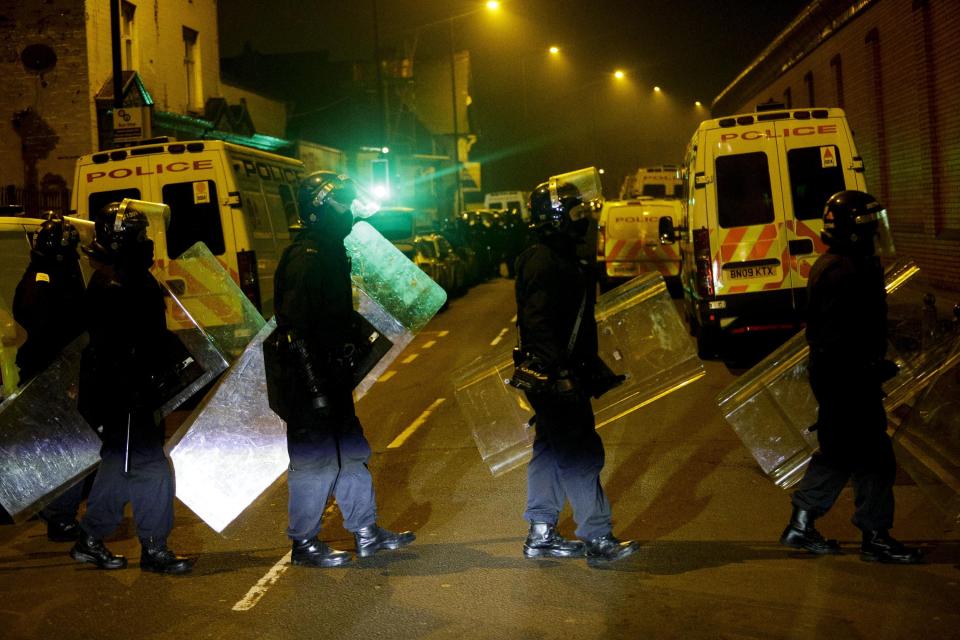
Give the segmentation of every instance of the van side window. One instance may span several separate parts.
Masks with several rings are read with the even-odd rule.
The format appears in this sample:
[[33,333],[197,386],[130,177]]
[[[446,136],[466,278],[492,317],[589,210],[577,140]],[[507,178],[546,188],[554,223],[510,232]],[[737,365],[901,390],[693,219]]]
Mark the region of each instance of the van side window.
[[88,219],[93,220],[102,208],[104,206],[113,202],[119,202],[126,198],[141,200],[141,190],[134,188],[128,188],[122,189],[92,193],[88,197]]
[[169,258],[174,259],[199,241],[203,242],[214,255],[222,255],[225,251],[225,246],[219,211],[219,201],[215,182],[211,180],[197,181],[202,184],[195,186],[195,181],[167,184],[162,187],[162,199],[171,209],[171,218],[167,232],[167,252]]
[[278,188],[288,227],[292,227],[298,224],[299,218],[297,206],[293,192],[291,188],[288,184],[279,184]]
[[790,178],[794,216],[801,220],[821,218],[826,200],[834,194],[845,189],[842,165],[837,146],[833,145],[818,146],[792,149],[787,152],[787,159]]
[[775,218],[767,158],[765,152],[752,152],[750,153],[720,156],[716,160],[716,178],[718,218],[720,226],[725,228],[770,223]]

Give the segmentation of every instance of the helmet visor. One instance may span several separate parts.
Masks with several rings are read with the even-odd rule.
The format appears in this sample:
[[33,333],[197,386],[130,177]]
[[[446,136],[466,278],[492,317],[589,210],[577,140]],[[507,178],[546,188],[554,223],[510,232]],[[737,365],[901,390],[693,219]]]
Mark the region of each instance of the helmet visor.
[[[875,255],[884,258],[894,258],[896,254],[892,236],[890,231],[887,213],[885,209],[865,215],[875,217],[876,229],[874,237],[874,243]],[[857,216],[858,225],[861,216]]]
[[561,194],[557,192],[560,184],[570,184],[577,188],[581,202],[584,206],[577,207],[577,209],[585,209],[585,214],[589,215],[592,203],[602,201],[602,188],[598,170],[593,166],[582,169],[550,177],[548,183],[552,206],[558,209],[561,205]]

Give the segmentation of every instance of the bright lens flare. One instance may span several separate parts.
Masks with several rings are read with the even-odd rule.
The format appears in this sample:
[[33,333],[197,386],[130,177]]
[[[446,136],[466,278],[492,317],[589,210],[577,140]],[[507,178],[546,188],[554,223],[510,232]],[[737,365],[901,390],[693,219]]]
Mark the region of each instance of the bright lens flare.
[[493,11],[499,10],[501,3],[497,0],[488,0],[486,3],[486,9]]

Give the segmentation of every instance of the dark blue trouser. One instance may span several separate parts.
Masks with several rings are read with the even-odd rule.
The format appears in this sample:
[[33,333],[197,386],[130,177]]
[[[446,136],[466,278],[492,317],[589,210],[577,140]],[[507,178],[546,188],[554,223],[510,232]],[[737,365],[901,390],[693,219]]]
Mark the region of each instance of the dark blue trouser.
[[293,418],[287,426],[287,441],[290,464],[288,472],[289,518],[288,537],[292,540],[311,539],[319,533],[323,512],[329,497],[333,493],[343,517],[344,528],[352,532],[375,523],[377,515],[372,477],[367,466],[371,451],[358,419],[353,415],[341,418]]
[[528,498],[524,518],[530,522],[556,523],[565,500],[569,499],[577,525],[576,534],[580,539],[589,540],[612,533],[610,506],[600,483],[599,476],[606,460],[602,440],[596,432],[592,408],[587,397],[578,393],[569,395],[527,396],[536,414],[536,434],[533,446],[533,456],[528,467]]
[[854,375],[839,381],[836,375],[821,368],[811,368],[811,386],[819,403],[817,430],[820,451],[814,455],[792,498],[792,505],[812,512],[817,517],[826,513],[833,505],[848,481],[853,481],[855,512],[852,518],[854,526],[866,531],[889,530],[893,524],[895,504],[893,490],[896,473],[896,461],[891,442],[886,432],[887,421],[879,383],[859,380]]
[[173,526],[173,510],[174,488],[173,477],[169,462],[159,445],[130,449],[129,473],[124,473],[125,451],[105,447],[101,449],[101,462],[87,500],[87,509],[80,523],[84,531],[95,538],[102,539],[114,531],[121,523],[127,502],[131,503],[138,538],[166,538]]
[[55,499],[40,511],[40,517],[45,521],[49,523],[69,523],[76,519],[80,504],[82,500],[85,482],[82,480],[76,483]]

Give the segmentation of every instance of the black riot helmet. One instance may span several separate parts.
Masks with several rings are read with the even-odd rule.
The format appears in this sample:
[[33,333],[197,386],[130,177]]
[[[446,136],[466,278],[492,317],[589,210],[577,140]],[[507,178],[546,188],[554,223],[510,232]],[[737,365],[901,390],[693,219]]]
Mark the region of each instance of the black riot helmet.
[[573,230],[574,223],[589,215],[589,211],[582,207],[583,201],[576,186],[569,183],[560,183],[544,182],[536,186],[530,195],[529,202],[530,217],[529,228],[542,233],[561,232],[569,232]]
[[301,228],[321,230],[337,236],[347,236],[355,218],[366,218],[378,210],[379,204],[374,200],[348,176],[337,174],[331,171],[317,171],[302,179],[298,191],[298,206]]
[[32,237],[32,254],[41,259],[61,262],[79,259],[76,249],[79,243],[79,234],[75,227],[64,219],[62,215],[49,211],[44,214],[45,220]]
[[836,253],[841,253],[873,256],[878,250],[884,254],[893,254],[885,208],[871,195],[858,190],[847,190],[836,193],[829,198],[824,209],[821,239]]
[[144,261],[148,268],[152,262],[152,242],[147,235],[148,220],[146,215],[130,204],[130,199],[122,202],[115,202],[105,205],[96,216],[94,241],[83,248],[85,253],[98,260],[109,264],[126,263],[133,259],[137,262]]

